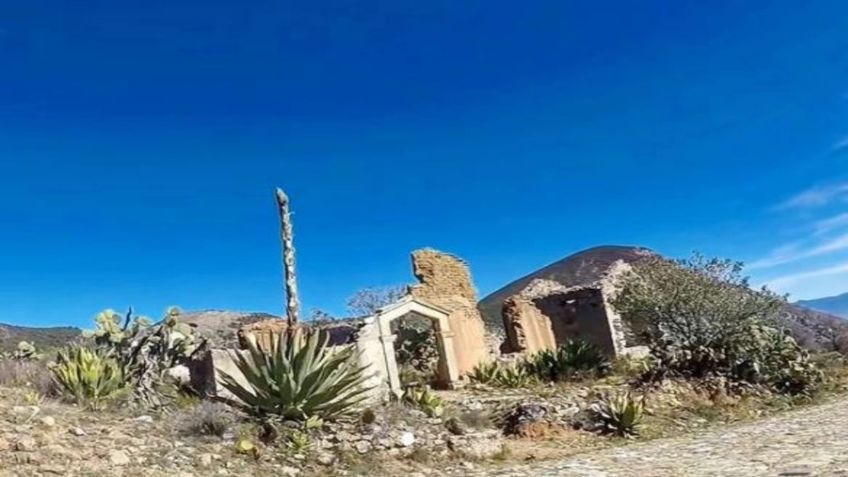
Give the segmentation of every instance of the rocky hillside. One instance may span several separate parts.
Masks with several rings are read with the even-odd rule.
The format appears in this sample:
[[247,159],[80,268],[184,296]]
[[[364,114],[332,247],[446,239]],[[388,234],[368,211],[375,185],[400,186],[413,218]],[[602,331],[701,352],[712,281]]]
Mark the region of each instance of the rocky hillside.
[[50,349],[60,347],[65,345],[81,336],[81,330],[73,327],[56,327],[44,328],[26,327],[3,324],[0,324],[0,352],[10,351],[14,350],[20,341],[26,341],[35,344],[36,348],[42,350]]
[[802,300],[797,302],[796,304],[803,307],[827,313],[838,316],[842,318],[848,319],[848,292],[835,296],[809,300]]
[[[629,263],[634,263],[655,253],[647,248],[628,246],[600,246],[576,253],[521,278],[511,283],[482,299],[478,306],[488,326],[497,330],[502,330],[501,308],[505,299],[521,290],[534,279],[545,279],[552,280],[567,286],[575,286],[589,284],[601,278],[613,264],[619,260]],[[835,336],[848,333],[848,322],[836,316],[809,309],[802,306],[788,304],[782,315],[783,325],[805,346],[815,349],[832,349]]]
[[240,328],[248,324],[268,319],[280,318],[267,313],[212,310],[184,312],[180,319],[193,326],[200,334],[208,339],[213,347],[235,347],[237,340],[237,333]]

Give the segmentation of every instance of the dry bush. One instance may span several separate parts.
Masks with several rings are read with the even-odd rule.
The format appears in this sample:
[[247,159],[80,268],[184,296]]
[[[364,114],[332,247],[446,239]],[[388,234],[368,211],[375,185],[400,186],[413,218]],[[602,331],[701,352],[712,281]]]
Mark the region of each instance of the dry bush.
[[192,436],[213,436],[222,437],[228,430],[232,428],[236,421],[235,417],[227,405],[210,401],[203,401],[199,405],[187,410],[180,411],[175,417],[175,421],[177,429],[181,434]]
[[42,361],[29,360],[23,361],[7,359],[5,360],[0,360],[0,386],[11,387],[26,387],[34,390],[43,396],[56,396],[58,390],[46,363]]

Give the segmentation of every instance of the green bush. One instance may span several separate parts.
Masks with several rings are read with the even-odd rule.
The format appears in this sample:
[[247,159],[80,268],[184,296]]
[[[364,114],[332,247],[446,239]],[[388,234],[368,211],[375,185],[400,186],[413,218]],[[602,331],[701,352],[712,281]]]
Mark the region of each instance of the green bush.
[[787,334],[776,325],[785,303],[784,299],[766,289],[751,290],[746,277],[741,276],[742,264],[721,259],[708,259],[696,254],[693,258],[677,262],[654,257],[637,264],[620,282],[619,291],[612,303],[623,316],[629,330],[640,335],[651,350],[652,366],[647,378],[654,379],[670,375],[697,378],[722,377],[738,385],[764,385],[776,391],[796,394],[812,392],[821,378],[821,373],[803,349]]
[[580,375],[593,374],[601,374],[609,370],[610,366],[609,362],[599,348],[592,344],[578,340],[569,340],[554,350],[544,350],[536,353],[527,358],[524,365],[528,372],[543,381],[564,381]]
[[254,336],[247,335],[247,353],[232,352],[232,357],[238,369],[245,377],[247,384],[243,385],[234,377],[225,373],[221,376],[223,386],[241,401],[226,401],[258,416],[271,415],[294,420],[306,420],[312,417],[330,420],[352,413],[365,398],[369,389],[364,385],[367,379],[366,368],[360,365],[354,348],[334,349],[328,346],[329,335],[321,331],[292,330],[273,337],[267,353],[258,347]]
[[592,405],[590,409],[602,432],[609,433],[623,437],[630,437],[638,434],[638,428],[643,420],[644,412],[644,398],[640,399],[635,398],[628,392],[607,396]]
[[83,405],[93,410],[99,410],[105,402],[112,398],[124,388],[124,376],[117,361],[97,351],[83,347],[74,347],[58,353],[56,362],[51,368],[54,378],[64,394],[78,404]]

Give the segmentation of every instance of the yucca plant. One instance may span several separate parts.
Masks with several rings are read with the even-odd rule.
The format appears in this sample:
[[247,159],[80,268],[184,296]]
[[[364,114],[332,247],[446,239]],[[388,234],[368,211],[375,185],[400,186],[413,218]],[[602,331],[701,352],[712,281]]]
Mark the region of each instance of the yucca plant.
[[471,372],[468,376],[471,381],[483,384],[489,384],[495,382],[501,370],[501,367],[497,361],[479,363]]
[[514,365],[510,366],[506,366],[500,369],[494,381],[499,386],[507,388],[521,388],[530,386],[536,382],[535,376],[529,373],[524,365]]
[[278,416],[285,419],[305,421],[310,418],[331,420],[353,412],[359,403],[365,400],[370,389],[364,385],[368,378],[365,367],[360,364],[354,348],[334,349],[327,345],[329,337],[325,332],[296,329],[273,335],[267,353],[261,349],[252,335],[246,337],[247,353],[230,352],[238,370],[244,375],[246,385],[227,373],[221,373],[222,385],[239,400],[224,400],[255,415],[263,416],[267,415]]
[[93,410],[99,410],[105,401],[113,397],[124,388],[124,378],[119,364],[116,360],[97,351],[83,347],[73,347],[58,353],[56,362],[51,368],[54,379],[64,393],[78,404],[86,406]]
[[543,350],[529,357],[524,365],[529,373],[534,375],[540,379],[552,381],[560,381],[570,379],[583,373],[603,373],[609,369],[610,364],[600,349],[594,345],[580,340],[569,340],[554,350]]
[[638,399],[632,396],[630,392],[626,392],[618,394],[606,396],[591,406],[591,410],[600,427],[600,431],[623,437],[631,437],[638,434],[638,428],[643,420],[645,405],[644,397]]
[[427,388],[420,388],[410,387],[405,390],[402,399],[404,403],[423,411],[430,417],[441,417],[444,413],[444,403],[442,399]]

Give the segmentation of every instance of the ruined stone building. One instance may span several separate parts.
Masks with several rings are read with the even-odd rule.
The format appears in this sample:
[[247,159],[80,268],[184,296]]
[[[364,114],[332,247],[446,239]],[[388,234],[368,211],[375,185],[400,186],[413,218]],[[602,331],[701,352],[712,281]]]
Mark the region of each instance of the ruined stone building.
[[546,349],[554,349],[571,338],[594,344],[611,357],[641,351],[624,321],[611,304],[616,288],[616,280],[636,261],[651,254],[649,250],[631,247],[599,247],[580,252],[531,274],[486,297],[480,304],[489,324],[495,323],[504,329],[505,337],[502,352],[531,354]]
[[[376,396],[383,396],[388,392],[401,393],[401,386],[395,352],[396,336],[392,330],[393,321],[409,317],[425,318],[433,324],[439,355],[436,380],[441,387],[452,388],[458,386],[462,377],[480,363],[489,359],[486,343],[486,331],[482,317],[477,308],[477,296],[467,264],[457,257],[431,249],[413,251],[412,258],[413,273],[420,283],[410,287],[407,295],[398,301],[379,310],[374,315],[321,326],[328,333],[332,346],[356,346],[361,363],[369,368],[371,376],[368,386],[374,388]],[[272,319],[249,324],[238,332],[243,339],[249,335],[253,336],[259,345],[267,347],[272,334],[283,332],[287,325],[284,320]],[[239,374],[227,350],[213,351],[214,369],[219,373],[223,371],[236,378]]]

